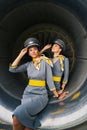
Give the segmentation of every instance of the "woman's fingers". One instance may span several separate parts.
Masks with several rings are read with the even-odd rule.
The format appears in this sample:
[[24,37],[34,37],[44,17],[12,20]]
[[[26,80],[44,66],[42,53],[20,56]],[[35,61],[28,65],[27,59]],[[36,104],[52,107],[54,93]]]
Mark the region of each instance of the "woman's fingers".
[[70,91],[66,91],[64,92],[60,95],[58,99],[60,100],[64,98],[69,92]]

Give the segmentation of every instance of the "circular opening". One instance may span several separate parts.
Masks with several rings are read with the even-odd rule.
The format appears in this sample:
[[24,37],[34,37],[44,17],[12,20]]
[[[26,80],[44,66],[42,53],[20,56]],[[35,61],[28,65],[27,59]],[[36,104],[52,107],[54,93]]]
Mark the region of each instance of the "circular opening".
[[[87,54],[85,50],[87,49],[86,44],[87,40],[86,35],[86,31],[74,15],[67,10],[62,7],[52,3],[46,2],[31,2],[31,3],[21,6],[10,12],[7,16],[3,18],[1,22],[0,43],[0,54],[1,66],[0,71],[2,75],[0,79],[1,84],[1,88],[12,97],[16,99],[20,100],[22,94],[24,89],[25,88],[27,83],[26,74],[20,73],[22,74],[11,74],[8,70],[9,63],[13,61],[16,57],[23,46],[23,44],[27,37],[31,37],[32,36],[37,37],[40,41],[41,45],[40,46],[42,50],[43,46],[55,39],[57,37],[63,39],[66,44],[67,49],[65,53],[63,54],[65,55],[69,58],[70,64],[70,75],[68,84],[66,87],[70,92],[68,96],[72,95],[74,93],[81,88],[81,87],[84,82],[86,78],[86,64],[84,59],[85,59]],[[51,57],[51,55],[48,50],[45,54],[49,57]],[[25,57],[24,57],[22,61],[24,62],[27,60],[27,56]]]

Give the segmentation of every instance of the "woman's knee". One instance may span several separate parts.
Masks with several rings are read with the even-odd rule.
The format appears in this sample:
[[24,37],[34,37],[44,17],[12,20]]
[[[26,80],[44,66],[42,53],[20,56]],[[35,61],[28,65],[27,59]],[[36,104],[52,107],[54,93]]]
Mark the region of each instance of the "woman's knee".
[[17,126],[20,125],[21,125],[21,124],[15,116],[13,116],[13,125]]

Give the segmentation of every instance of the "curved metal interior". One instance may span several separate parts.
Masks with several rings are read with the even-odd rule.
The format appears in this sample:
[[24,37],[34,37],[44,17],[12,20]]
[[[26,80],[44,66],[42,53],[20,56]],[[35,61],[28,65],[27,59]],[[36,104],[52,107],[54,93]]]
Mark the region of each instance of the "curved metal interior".
[[[87,34],[87,24],[84,12],[85,9],[86,12],[86,6],[83,5],[80,0],[75,3],[71,1],[70,2],[72,3],[52,0],[50,2],[44,1],[46,0],[40,1],[28,1],[24,2],[21,0],[21,2],[15,2],[15,3],[11,1],[12,6],[10,6],[6,3],[4,4],[8,6],[7,11],[3,14],[1,11],[0,24],[0,104],[1,112],[4,113],[0,117],[1,120],[10,123],[12,123],[11,118],[11,114],[15,107],[20,104],[20,99],[24,89],[26,86],[27,82],[26,73],[14,74],[13,74],[8,71],[9,63],[11,63],[16,57],[20,51],[23,47],[23,43],[27,37],[31,37],[32,36],[37,37],[40,41],[40,46],[42,50],[43,46],[49,43],[54,39],[58,37],[63,39],[65,41],[66,45],[67,48],[65,53],[64,53],[68,58],[69,56],[70,66],[70,74],[69,81],[67,85],[66,90],[69,90],[69,94],[67,96],[62,102],[62,107],[61,105],[61,101],[53,100],[50,101],[49,104],[40,117],[41,122],[42,124],[42,128],[40,129],[46,129],[67,128],[78,125],[79,124],[87,120],[87,110],[86,112],[87,106],[87,93],[86,95],[87,89]],[[52,55],[49,50],[44,53],[49,57],[53,56]],[[22,62],[25,62],[26,60],[30,60],[27,56],[27,55],[23,58]],[[7,110],[9,114],[6,119],[4,116],[5,112],[7,112]],[[82,10],[78,11],[80,6],[84,8],[83,13]],[[79,114],[77,113],[83,112],[81,111],[86,111],[79,116]],[[64,118],[64,122],[59,122]],[[71,120],[69,116],[73,117],[72,118]],[[53,120],[55,116],[55,120],[53,122]],[[76,5],[79,4],[78,8]],[[84,13],[84,18],[83,20],[83,15]],[[76,115],[75,117],[73,116]]]

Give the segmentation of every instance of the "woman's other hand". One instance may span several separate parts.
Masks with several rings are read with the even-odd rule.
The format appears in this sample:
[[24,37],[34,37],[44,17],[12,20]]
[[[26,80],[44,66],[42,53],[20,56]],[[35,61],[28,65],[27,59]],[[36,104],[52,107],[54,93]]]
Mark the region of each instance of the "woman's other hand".
[[51,48],[52,44],[48,44],[45,46],[44,47],[40,52],[40,54],[41,54],[47,50]]

